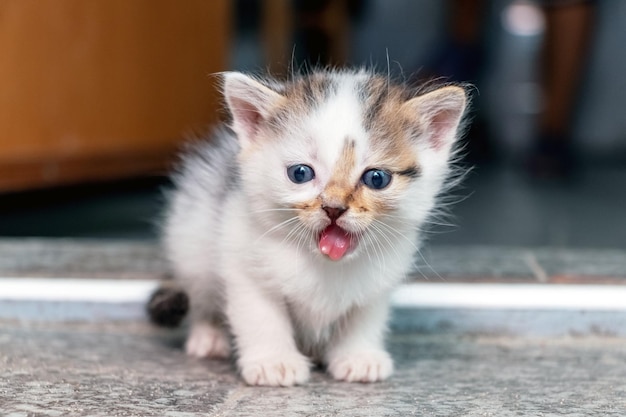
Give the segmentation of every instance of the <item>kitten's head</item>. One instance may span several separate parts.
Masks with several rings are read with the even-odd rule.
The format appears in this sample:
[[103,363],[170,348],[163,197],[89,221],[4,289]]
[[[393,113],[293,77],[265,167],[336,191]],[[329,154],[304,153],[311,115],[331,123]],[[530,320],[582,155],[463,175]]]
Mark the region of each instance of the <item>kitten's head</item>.
[[361,253],[415,237],[415,233],[432,209],[448,172],[448,163],[466,105],[465,90],[456,86],[446,86],[421,94],[364,71],[351,72],[320,71],[284,83],[255,79],[236,72],[225,74],[224,94],[232,116],[232,127],[240,141],[241,151],[239,157],[244,189],[249,201],[251,211],[268,232],[335,261],[357,257]]

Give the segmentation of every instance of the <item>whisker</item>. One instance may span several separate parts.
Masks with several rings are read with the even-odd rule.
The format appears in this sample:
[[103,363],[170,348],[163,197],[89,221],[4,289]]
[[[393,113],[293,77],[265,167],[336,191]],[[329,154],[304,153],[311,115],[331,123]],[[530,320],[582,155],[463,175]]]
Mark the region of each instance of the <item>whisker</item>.
[[[391,249],[395,255],[398,260],[401,260],[402,258],[400,254],[396,248],[396,245],[391,241],[390,237],[386,231],[380,227],[374,222],[371,226],[373,230],[378,232],[386,241],[389,245],[389,249]],[[378,222],[382,225],[386,226],[383,222]]]
[[[374,250],[374,243],[371,236],[367,232],[367,225],[358,221],[356,223],[357,232],[354,234],[361,236],[361,239],[367,239],[366,245],[364,243],[365,252],[368,258],[370,264],[374,265],[374,261],[373,261],[370,249]],[[380,272],[382,272],[381,266],[381,262],[380,258],[376,252],[378,265],[376,265],[379,269]]]
[[299,235],[296,248],[297,255],[295,265],[295,271],[296,275],[298,274],[300,255],[300,248],[303,241],[306,243],[307,240],[313,237],[313,232],[302,224],[301,223],[302,228],[298,228],[298,233]]
[[379,267],[381,271],[386,271],[386,262],[382,245],[373,233],[368,233],[364,235],[367,236],[372,244],[372,247],[375,251],[377,257],[379,261]]
[[294,216],[272,227],[261,235],[254,243],[255,246],[259,241],[260,240],[269,234],[275,231],[285,227],[289,225],[291,223],[298,220],[298,216]]
[[305,224],[300,223],[294,228],[288,232],[288,233],[283,240],[283,242],[288,242],[293,238],[297,238],[302,230],[306,228]]
[[254,210],[247,212],[249,213],[256,214],[270,212],[275,212],[288,211],[290,212],[297,211],[300,209],[294,208],[269,208],[271,209]]
[[[382,225],[389,231],[404,239],[412,245],[416,252],[427,267],[436,275],[439,280],[446,281],[427,261],[419,247],[410,239],[404,235],[404,234],[393,227],[379,220],[375,219],[376,224]],[[424,278],[428,279],[428,277],[424,274],[422,270],[414,264],[417,270]]]

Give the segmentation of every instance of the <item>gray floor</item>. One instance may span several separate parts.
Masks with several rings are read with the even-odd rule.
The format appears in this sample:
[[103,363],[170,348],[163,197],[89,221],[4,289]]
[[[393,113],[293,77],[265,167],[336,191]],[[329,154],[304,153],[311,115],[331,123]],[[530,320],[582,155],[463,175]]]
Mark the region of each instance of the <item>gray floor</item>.
[[8,416],[59,415],[148,415],[171,416],[203,415],[218,416],[409,416],[622,416],[626,407],[626,346],[623,339],[593,338],[524,338],[446,335],[393,334],[389,344],[398,369],[395,375],[386,382],[371,385],[336,383],[321,371],[314,373],[311,381],[305,386],[286,389],[253,388],[242,385],[231,363],[190,359],[181,350],[182,336],[137,323],[110,325],[70,325],[22,326],[0,322],[0,414]]

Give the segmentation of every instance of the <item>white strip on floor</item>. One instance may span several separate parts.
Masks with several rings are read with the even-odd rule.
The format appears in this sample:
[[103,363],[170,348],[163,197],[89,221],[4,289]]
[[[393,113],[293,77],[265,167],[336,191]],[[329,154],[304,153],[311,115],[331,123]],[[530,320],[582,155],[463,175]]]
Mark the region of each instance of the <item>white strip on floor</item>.
[[17,301],[91,302],[110,303],[122,303],[145,302],[149,296],[158,287],[158,281],[152,280],[128,280],[69,278],[10,278],[0,278],[0,300]]
[[398,307],[435,308],[515,309],[524,310],[569,310],[622,311],[626,310],[626,286],[598,285],[561,285],[539,284],[483,284],[479,283],[465,284],[443,284],[415,283],[400,287],[393,295],[392,302]]
[[[414,308],[459,308],[482,309],[565,310],[626,311],[626,286],[596,285],[505,284],[493,284],[413,283],[401,286],[393,294],[392,303],[395,307]],[[144,303],[158,285],[158,281],[148,280],[120,280],[65,278],[7,278],[0,278],[0,301],[34,301],[116,303]]]

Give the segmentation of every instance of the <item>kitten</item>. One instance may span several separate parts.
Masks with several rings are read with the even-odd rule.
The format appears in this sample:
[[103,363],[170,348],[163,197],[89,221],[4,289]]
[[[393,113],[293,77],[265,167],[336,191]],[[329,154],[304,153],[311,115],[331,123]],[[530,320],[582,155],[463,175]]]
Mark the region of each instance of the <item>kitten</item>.
[[464,88],[445,86],[423,93],[363,71],[320,71],[285,82],[258,79],[236,72],[224,73],[223,93],[232,117],[230,128],[222,128],[209,141],[197,146],[183,158],[164,224],[164,247],[176,277],[189,298],[191,326],[186,345],[187,354],[199,357],[227,358],[235,349],[241,377],[250,385],[290,386],[308,381],[312,362],[324,364],[336,380],[371,382],[383,380],[392,374],[393,362],[384,345],[390,291],[405,277],[411,268],[422,225],[432,211],[449,171],[449,160],[467,102]]

